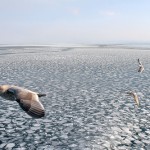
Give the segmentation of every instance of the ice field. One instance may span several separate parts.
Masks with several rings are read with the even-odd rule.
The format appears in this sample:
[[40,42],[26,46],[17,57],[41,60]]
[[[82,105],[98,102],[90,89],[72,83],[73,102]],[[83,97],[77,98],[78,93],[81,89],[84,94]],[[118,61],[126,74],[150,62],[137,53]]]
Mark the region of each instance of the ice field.
[[[47,97],[41,97],[40,100],[44,106],[46,111],[45,117],[40,119],[34,119],[29,116],[20,108],[18,104],[4,99],[0,97],[0,149],[15,150],[102,150],[150,150],[150,47],[144,47],[121,45],[99,45],[91,47],[85,46],[72,47],[60,46],[0,46],[0,84],[11,84],[20,86],[37,92],[46,93]],[[126,92],[131,91],[135,91],[139,97],[140,103],[140,108],[136,107],[133,97],[127,96]],[[144,72],[140,74],[138,71],[138,57],[141,60],[145,68]]]

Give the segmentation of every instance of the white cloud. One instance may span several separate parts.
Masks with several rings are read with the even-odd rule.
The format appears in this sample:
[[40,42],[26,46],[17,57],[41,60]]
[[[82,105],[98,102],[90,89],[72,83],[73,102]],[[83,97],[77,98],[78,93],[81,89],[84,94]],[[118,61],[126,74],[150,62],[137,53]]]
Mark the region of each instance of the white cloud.
[[116,12],[109,10],[107,11],[102,11],[98,14],[105,16],[115,16],[116,14]]
[[108,16],[112,16],[116,15],[116,13],[112,11],[109,11],[104,13]]
[[68,11],[72,14],[76,16],[80,14],[80,9],[78,8],[69,8]]

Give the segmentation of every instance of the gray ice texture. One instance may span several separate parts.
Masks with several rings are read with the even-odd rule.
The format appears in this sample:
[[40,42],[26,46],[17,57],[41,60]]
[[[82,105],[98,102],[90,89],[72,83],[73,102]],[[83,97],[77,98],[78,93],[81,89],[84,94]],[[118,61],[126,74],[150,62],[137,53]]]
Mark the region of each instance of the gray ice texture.
[[[17,103],[5,100],[0,97],[0,149],[13,150],[100,150],[150,150],[150,49],[117,45],[98,45],[93,47],[83,46],[74,47],[36,46],[0,46],[0,84],[11,84],[27,88],[36,92],[46,93],[48,95],[40,99],[44,106],[46,111],[46,117],[39,119],[33,119],[20,109]],[[127,96],[126,92],[131,90],[136,91],[139,97],[140,107],[137,108],[132,97]],[[141,60],[146,70],[142,74],[138,73],[138,57]]]

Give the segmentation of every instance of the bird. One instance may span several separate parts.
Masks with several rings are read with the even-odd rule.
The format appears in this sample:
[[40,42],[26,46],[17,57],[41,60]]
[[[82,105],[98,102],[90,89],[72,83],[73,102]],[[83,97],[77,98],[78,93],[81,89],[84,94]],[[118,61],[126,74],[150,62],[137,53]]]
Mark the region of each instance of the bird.
[[34,118],[41,118],[45,116],[45,110],[43,106],[39,100],[40,97],[45,96],[46,96],[46,94],[42,94],[31,91],[22,87],[17,86],[13,85],[1,85],[0,88],[0,96],[5,99],[7,100],[16,101],[25,112],[30,116]]
[[129,91],[131,92],[127,92],[128,95],[133,96],[134,100],[138,107],[139,107],[139,100],[137,95],[136,92]]
[[142,73],[144,70],[144,66],[143,66],[141,61],[139,60],[141,59],[138,59],[139,67],[138,72]]

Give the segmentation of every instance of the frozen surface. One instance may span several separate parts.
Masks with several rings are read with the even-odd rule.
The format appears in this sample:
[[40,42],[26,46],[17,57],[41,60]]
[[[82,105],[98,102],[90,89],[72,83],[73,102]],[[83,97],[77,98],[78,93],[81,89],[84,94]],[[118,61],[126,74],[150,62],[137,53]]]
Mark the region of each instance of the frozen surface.
[[[43,46],[6,47],[0,47],[0,84],[12,84],[24,87],[37,92],[47,93],[47,97],[42,97],[41,100],[46,110],[46,116],[42,119],[33,119],[22,111],[18,104],[0,98],[0,149],[17,150],[90,150],[150,150],[150,64],[150,50],[146,48],[141,50],[134,48],[114,46],[80,47],[53,47]],[[128,97],[125,93],[131,90],[137,91],[140,101],[140,106],[138,109],[135,105],[132,97]],[[145,71],[141,74],[137,72],[138,66],[137,59],[140,58],[145,67]]]

